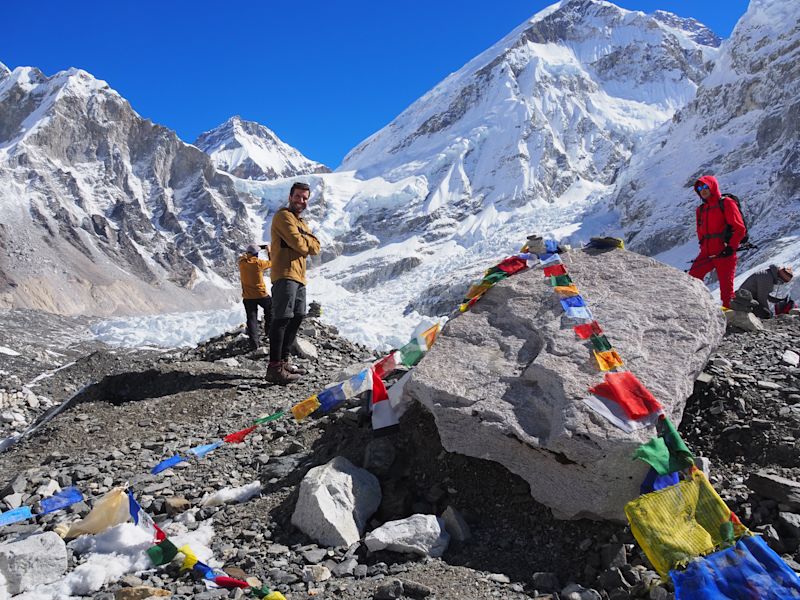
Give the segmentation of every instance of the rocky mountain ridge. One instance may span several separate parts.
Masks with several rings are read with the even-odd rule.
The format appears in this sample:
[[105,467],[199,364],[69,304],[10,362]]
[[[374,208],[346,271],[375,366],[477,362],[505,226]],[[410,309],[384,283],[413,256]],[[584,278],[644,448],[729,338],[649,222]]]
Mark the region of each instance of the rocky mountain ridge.
[[795,243],[800,215],[800,174],[797,160],[800,137],[796,124],[799,112],[800,70],[797,63],[800,56],[800,5],[764,0],[754,0],[735,28],[730,39],[724,42],[713,70],[701,83],[696,97],[667,124],[642,141],[630,164],[621,173],[615,192],[606,208],[619,211],[623,235],[634,250],[656,256],[674,264],[693,257],[697,249],[694,222],[694,207],[700,202],[690,187],[700,174],[715,174],[723,191],[735,193],[741,200],[751,239],[759,249],[740,256],[740,271],[772,262],[800,263],[800,250]]
[[48,77],[35,68],[21,67],[0,74],[0,201],[3,217],[0,229],[0,244],[6,251],[0,270],[0,297],[4,306],[36,308],[64,314],[125,314],[179,309],[189,305],[218,305],[228,295],[220,273],[232,273],[239,250],[252,238],[245,205],[230,177],[217,171],[206,154],[184,143],[173,132],[140,117],[119,94],[84,71],[73,69]]

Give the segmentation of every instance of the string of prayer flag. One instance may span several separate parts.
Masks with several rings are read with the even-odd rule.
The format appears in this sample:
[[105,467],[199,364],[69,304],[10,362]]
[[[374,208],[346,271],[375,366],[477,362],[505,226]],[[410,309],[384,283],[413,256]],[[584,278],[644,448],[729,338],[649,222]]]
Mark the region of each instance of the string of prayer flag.
[[264,417],[259,418],[254,421],[254,424],[258,425],[263,424],[282,418],[285,414],[286,410],[281,410],[269,415]]
[[297,404],[290,409],[297,422],[301,421],[314,412],[320,405],[317,395],[314,395]]
[[22,506],[5,512],[0,515],[0,526],[11,524],[31,518],[33,517],[30,506]]
[[42,499],[39,504],[40,508],[39,514],[47,514],[67,507],[83,500],[83,494],[75,487],[67,487],[51,497]]
[[189,451],[199,458],[201,458],[220,447],[224,444],[224,440],[218,440],[218,441],[208,444],[196,446],[190,449]]
[[581,306],[577,307],[569,307],[565,310],[565,314],[570,318],[574,319],[589,320],[593,319],[591,311],[585,306]]
[[624,363],[617,351],[612,349],[612,350],[603,352],[593,351],[594,356],[600,370],[604,372],[624,366]]
[[604,382],[590,388],[590,392],[613,401],[620,405],[631,419],[638,419],[653,413],[658,413],[662,411],[663,407],[633,373],[624,370],[624,372],[606,373]]
[[154,542],[161,542],[166,539],[166,535],[155,523],[146,511],[144,511],[135,498],[131,489],[127,491],[128,498],[129,512],[135,525],[147,533]]
[[151,469],[151,474],[157,474],[182,462],[185,460],[182,456],[178,455],[173,456],[163,460]]
[[612,350],[613,348],[611,344],[605,335],[592,335],[590,339],[593,349],[599,352],[604,352]]
[[325,413],[329,412],[338,406],[347,399],[344,390],[344,384],[340,383],[321,391],[317,396],[320,405],[320,409]]
[[169,539],[165,539],[158,544],[147,549],[146,552],[153,563],[156,566],[164,565],[172,561],[178,555],[178,549]]
[[244,442],[245,438],[257,428],[257,425],[253,425],[249,427],[228,435],[223,438],[224,443],[240,443]]
[[569,308],[586,307],[586,303],[584,299],[581,295],[577,295],[560,299],[559,301],[565,311],[567,311]]
[[567,286],[557,286],[553,289],[556,293],[563,297],[576,296],[580,294],[579,290],[575,284],[571,284]]
[[597,321],[593,321],[590,323],[582,324],[574,326],[573,329],[578,337],[581,339],[589,339],[593,335],[600,335],[603,333],[601,328]]
[[565,275],[567,272],[565,265],[561,263],[556,264],[544,267],[543,274],[545,277]]
[[574,283],[568,274],[559,275],[558,276],[554,275],[550,277],[550,284],[552,287],[563,286],[567,286]]

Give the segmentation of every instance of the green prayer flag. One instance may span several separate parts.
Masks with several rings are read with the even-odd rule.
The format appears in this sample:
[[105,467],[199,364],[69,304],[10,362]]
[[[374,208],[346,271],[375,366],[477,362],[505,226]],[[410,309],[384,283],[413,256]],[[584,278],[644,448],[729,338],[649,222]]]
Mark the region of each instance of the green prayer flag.
[[664,418],[661,422],[663,425],[663,429],[661,433],[669,450],[671,458],[679,467],[677,470],[688,468],[695,465],[693,454],[683,440],[675,427],[668,418]]
[[664,419],[662,434],[641,445],[634,453],[633,459],[639,459],[647,463],[660,475],[665,475],[685,469],[694,465],[694,457],[672,424],[668,419]]
[[253,586],[249,588],[250,593],[256,598],[261,599],[265,598],[267,596],[271,593],[271,589],[267,585],[263,585],[261,588]]
[[165,539],[157,545],[150,547],[146,552],[156,567],[170,562],[178,553],[178,549],[169,539]]
[[284,416],[285,414],[285,410],[281,410],[268,416],[263,417],[255,420],[253,424],[262,424],[276,420]]
[[554,275],[550,277],[550,285],[554,287],[559,286],[567,286],[574,283],[568,274],[563,274],[565,275],[560,275],[556,276]]
[[499,271],[485,276],[481,282],[494,284],[508,277],[508,276],[505,272]]
[[603,352],[612,350],[613,348],[611,344],[605,335],[600,335],[594,334],[590,338],[593,348],[599,352]]
[[404,366],[410,367],[416,365],[424,355],[426,351],[415,341],[411,341],[399,349],[399,352],[401,356],[401,361]]

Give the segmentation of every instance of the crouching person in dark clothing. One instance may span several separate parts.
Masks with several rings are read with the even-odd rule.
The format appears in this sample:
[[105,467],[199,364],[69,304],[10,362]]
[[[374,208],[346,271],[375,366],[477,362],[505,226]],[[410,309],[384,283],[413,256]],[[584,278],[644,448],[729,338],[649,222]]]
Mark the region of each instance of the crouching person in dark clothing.
[[740,290],[747,290],[752,296],[755,306],[753,312],[759,317],[763,319],[770,318],[772,314],[769,304],[770,302],[777,303],[782,299],[772,295],[776,286],[788,283],[793,279],[793,271],[791,266],[785,266],[779,267],[775,265],[770,265],[768,269],[756,272],[750,275],[743,283],[740,287]]
[[271,227],[272,259],[271,271],[273,306],[272,322],[269,333],[270,345],[270,359],[266,378],[268,382],[285,385],[300,378],[299,370],[289,363],[289,353],[306,312],[306,256],[319,254],[320,241],[313,235],[300,215],[306,209],[310,195],[310,188],[308,184],[296,182],[291,187],[287,206],[277,211],[272,220]]

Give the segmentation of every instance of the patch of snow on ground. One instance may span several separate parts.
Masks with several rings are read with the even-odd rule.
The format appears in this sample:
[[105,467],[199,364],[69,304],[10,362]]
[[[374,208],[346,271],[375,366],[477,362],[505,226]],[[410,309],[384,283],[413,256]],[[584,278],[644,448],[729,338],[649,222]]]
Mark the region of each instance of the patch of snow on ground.
[[10,356],[20,356],[20,353],[9,348],[2,346],[0,346],[0,354],[4,354]]
[[[146,553],[147,549],[153,545],[149,535],[142,529],[131,523],[124,523],[97,535],[85,535],[78,538],[70,544],[75,554],[85,556],[84,562],[56,582],[41,586],[14,597],[18,600],[71,600],[93,594],[106,585],[117,581],[126,574],[153,569],[153,565]],[[209,546],[213,537],[213,526],[208,522],[204,522],[194,531],[188,533],[183,526],[181,532],[169,538],[178,547],[188,543],[200,560],[214,566]]]

